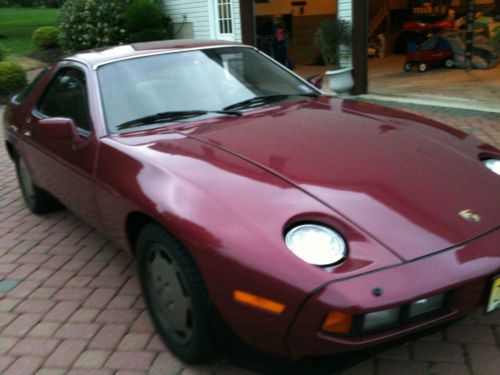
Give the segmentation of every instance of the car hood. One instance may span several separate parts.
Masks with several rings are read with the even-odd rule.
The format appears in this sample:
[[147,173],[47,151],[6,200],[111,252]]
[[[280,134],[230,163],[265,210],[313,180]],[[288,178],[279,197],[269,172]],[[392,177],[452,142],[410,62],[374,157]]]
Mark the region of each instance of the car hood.
[[[236,155],[286,180],[332,209],[351,223],[359,227],[405,260],[421,257],[472,239],[498,226],[500,222],[499,198],[500,194],[500,178],[480,164],[478,156],[483,152],[498,155],[497,150],[463,133],[440,124],[401,112],[358,102],[324,98],[249,112],[240,118],[225,118],[221,120],[211,120],[178,129],[182,134]],[[480,216],[478,222],[469,221],[458,214],[465,210]]]

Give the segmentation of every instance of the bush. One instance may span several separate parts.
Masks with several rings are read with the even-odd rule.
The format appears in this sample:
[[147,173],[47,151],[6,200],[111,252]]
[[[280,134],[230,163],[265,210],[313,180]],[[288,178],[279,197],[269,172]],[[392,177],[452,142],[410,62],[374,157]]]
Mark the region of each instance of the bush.
[[9,6],[30,7],[29,8],[36,6],[36,0],[12,0],[10,1],[9,2]]
[[164,13],[163,12],[162,23],[163,29],[164,29],[167,35],[167,38],[165,39],[173,39],[174,37],[174,27],[172,19]]
[[60,7],[64,4],[65,0],[38,0],[37,3],[38,6],[49,8],[58,8]]
[[26,73],[21,66],[15,63],[11,62],[0,62],[0,96],[8,96],[25,86],[27,84],[27,80]]
[[149,41],[162,40],[166,39],[167,34],[164,32],[166,31],[161,28],[151,28],[129,34],[129,41],[132,43],[145,42]]
[[124,14],[124,22],[125,28],[129,35],[129,42],[139,42],[168,39],[172,37],[172,24],[170,18],[165,16],[160,5],[149,0],[134,0],[126,7]]
[[500,56],[500,26],[498,27],[496,27],[494,31],[495,31],[495,35],[492,39],[493,44],[497,55]]
[[5,52],[1,47],[0,50],[0,61],[3,61],[5,58],[6,53]]
[[58,46],[59,32],[58,28],[51,26],[47,26],[45,27],[41,27],[37,29],[33,32],[32,38],[33,42],[38,48],[45,49],[53,48]]
[[127,34],[123,28],[123,19],[122,14],[125,8],[128,4],[130,0],[67,0],[64,4],[60,11],[60,34],[59,41],[64,50],[69,52],[94,48],[123,43],[127,40]]
[[62,5],[65,0],[0,0],[0,7],[26,7],[30,8],[37,7],[41,7],[56,8]]
[[350,22],[340,19],[334,19],[330,20],[326,20],[321,22],[315,36],[315,43],[321,50],[321,54],[323,58],[325,65],[330,65],[334,64],[339,65],[340,57],[340,46],[343,45],[350,45],[352,38],[352,31]]
[[125,10],[124,15],[125,27],[128,32],[132,33],[151,28],[155,28],[161,25],[162,19],[162,12],[161,7],[157,4],[155,4],[148,0],[135,0],[130,3]]

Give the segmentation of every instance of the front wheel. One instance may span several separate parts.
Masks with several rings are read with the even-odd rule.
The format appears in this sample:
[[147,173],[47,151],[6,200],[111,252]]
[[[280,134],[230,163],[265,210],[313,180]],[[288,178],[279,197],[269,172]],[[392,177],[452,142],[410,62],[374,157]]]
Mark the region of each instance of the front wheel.
[[406,62],[403,67],[406,72],[410,72],[412,69],[412,64],[408,62]]
[[447,68],[453,68],[454,66],[454,61],[451,59],[447,59],[445,62],[446,69]]
[[146,305],[153,321],[162,339],[172,352],[185,362],[195,363],[207,360],[214,354],[215,341],[211,325],[211,309],[207,292],[200,273],[194,260],[183,245],[158,224],[149,224],[141,232],[137,241],[137,259],[139,276]]
[[60,207],[59,202],[48,193],[36,186],[33,182],[29,171],[23,159],[19,158],[16,162],[16,169],[17,177],[24,201],[28,209],[35,214],[43,214],[54,210]]
[[422,63],[418,65],[418,71],[422,73],[428,70],[428,65],[426,63]]

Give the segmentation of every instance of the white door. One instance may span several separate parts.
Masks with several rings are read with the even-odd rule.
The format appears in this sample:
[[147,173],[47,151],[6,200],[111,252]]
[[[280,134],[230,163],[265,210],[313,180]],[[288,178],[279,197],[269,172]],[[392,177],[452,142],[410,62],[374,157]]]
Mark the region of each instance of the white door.
[[215,19],[212,22],[215,31],[215,35],[216,39],[223,40],[235,41],[234,26],[234,22],[232,0],[212,0],[215,8],[213,14]]

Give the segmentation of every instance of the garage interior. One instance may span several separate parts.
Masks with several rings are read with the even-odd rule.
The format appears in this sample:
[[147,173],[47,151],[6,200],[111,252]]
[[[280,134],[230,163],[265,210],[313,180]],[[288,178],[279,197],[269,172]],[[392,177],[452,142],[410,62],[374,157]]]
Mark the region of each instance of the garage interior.
[[[449,19],[462,20],[467,13],[467,0],[438,0],[434,1],[404,0],[368,0],[368,52],[369,92],[381,93],[385,95],[394,94],[423,94],[428,88],[428,81],[435,81],[437,75],[442,76],[447,85],[437,90],[436,95],[456,96],[460,97],[465,93],[459,88],[464,85],[477,91],[474,96],[482,95],[490,101],[498,92],[500,72],[498,67],[481,72],[475,71],[464,77],[464,71],[456,69],[448,70],[442,67],[430,70],[422,76],[413,71],[409,73],[403,71],[403,65],[406,59],[407,40],[403,37],[402,31],[406,22],[426,22],[430,23]],[[315,43],[315,35],[321,22],[337,17],[337,0],[255,0],[254,8],[256,37],[256,43],[259,48],[271,54],[270,44],[277,25],[284,25],[288,40],[288,57],[295,71],[304,76],[318,74],[335,67],[322,65],[321,50]],[[474,0],[475,19],[480,21],[483,14],[491,15],[500,9],[500,0]],[[489,36],[494,35],[496,26],[500,26],[497,12],[497,18],[490,18],[490,25],[475,25],[476,33]],[[423,40],[430,35],[423,33]],[[462,22],[462,33],[466,33]]]

